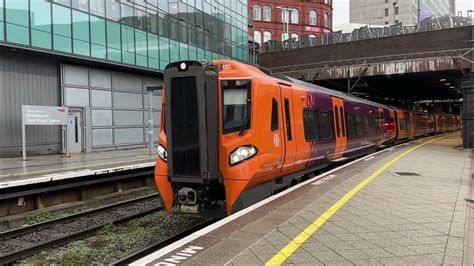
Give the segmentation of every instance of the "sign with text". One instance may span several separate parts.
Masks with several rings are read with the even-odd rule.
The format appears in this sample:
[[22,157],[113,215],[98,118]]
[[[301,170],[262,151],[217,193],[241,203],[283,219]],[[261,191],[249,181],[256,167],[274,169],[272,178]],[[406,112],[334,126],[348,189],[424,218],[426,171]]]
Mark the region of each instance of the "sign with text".
[[22,105],[22,117],[24,125],[63,125],[67,124],[68,112],[68,107],[42,106]]

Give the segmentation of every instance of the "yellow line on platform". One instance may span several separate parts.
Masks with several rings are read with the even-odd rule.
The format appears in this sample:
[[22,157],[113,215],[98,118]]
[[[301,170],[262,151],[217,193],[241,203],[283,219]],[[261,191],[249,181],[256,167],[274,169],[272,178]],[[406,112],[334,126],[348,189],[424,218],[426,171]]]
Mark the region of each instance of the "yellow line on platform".
[[302,232],[292,240],[282,249],[267,262],[266,265],[280,265],[284,263],[287,258],[288,258],[329,219],[346,203],[354,196],[363,188],[391,166],[396,162],[408,154],[417,149],[427,144],[443,138],[444,137],[440,137],[423,143],[416,146],[404,152],[380,168],[360,183],[350,191],[346,194],[327,210],[311,224]]

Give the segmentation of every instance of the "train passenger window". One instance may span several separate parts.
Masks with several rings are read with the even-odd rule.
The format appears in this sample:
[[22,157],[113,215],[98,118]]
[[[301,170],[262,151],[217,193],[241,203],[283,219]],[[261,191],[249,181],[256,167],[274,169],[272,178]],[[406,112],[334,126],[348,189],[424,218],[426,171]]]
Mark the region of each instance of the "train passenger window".
[[403,119],[401,117],[399,120],[400,129],[403,130],[405,130],[404,123]]
[[275,131],[279,129],[278,116],[278,103],[275,98],[272,98],[272,105],[271,122],[271,131]]
[[369,116],[366,115],[362,116],[363,120],[363,133],[364,135],[368,135],[369,131],[369,126],[368,117]]
[[292,139],[291,121],[289,102],[289,101],[286,97],[284,100],[285,115],[286,119],[287,138],[287,140],[291,141]]
[[340,135],[340,129],[339,114],[337,106],[335,106],[334,109],[334,113],[336,121],[335,120],[336,126],[335,124],[336,128],[336,134],[339,139]]
[[222,100],[223,104],[222,111],[222,118],[223,124],[222,126],[223,134],[242,131],[250,128],[251,114],[250,108],[251,108],[250,96],[251,80],[227,80],[221,82],[222,94]]
[[344,118],[343,108],[341,106],[340,109],[340,114],[341,126],[342,136],[345,137],[346,137],[346,127],[345,123]]
[[319,113],[319,123],[320,129],[321,139],[328,139],[332,138],[333,125],[332,116],[328,111],[322,111],[322,109]]
[[312,141],[317,140],[318,136],[317,127],[317,114],[316,110],[308,109],[304,109],[303,111],[304,133],[306,141]]
[[361,115],[356,115],[356,128],[357,136],[363,136],[364,134],[364,128],[363,119]]
[[375,116],[371,115],[369,116],[368,117],[369,129],[369,133],[371,134],[375,134],[377,131],[376,119]]
[[357,135],[356,126],[356,118],[354,114],[347,114],[346,122],[347,124],[347,134],[349,137],[353,137]]

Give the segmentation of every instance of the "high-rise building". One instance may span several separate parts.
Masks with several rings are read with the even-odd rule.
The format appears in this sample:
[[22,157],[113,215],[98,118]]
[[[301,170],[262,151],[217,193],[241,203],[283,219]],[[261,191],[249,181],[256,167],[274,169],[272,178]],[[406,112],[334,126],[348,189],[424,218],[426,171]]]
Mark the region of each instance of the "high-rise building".
[[261,44],[270,40],[282,41],[291,38],[298,38],[303,35],[310,35],[315,36],[332,31],[332,0],[315,0],[311,1],[297,0],[252,0],[248,2],[249,13],[252,17],[249,30],[250,39],[253,39],[257,43]]
[[373,25],[386,25],[401,22],[406,25],[413,25],[429,17],[437,17],[445,15],[455,15],[455,0],[350,0],[350,23],[359,23]]
[[[248,62],[248,9],[246,0],[59,0],[0,0],[0,156],[21,156],[21,105],[30,105],[69,106],[71,127],[65,134],[59,126],[29,127],[27,134],[27,153],[32,154],[59,153],[67,148],[71,152],[84,152],[146,146],[148,107],[147,87],[161,84],[162,71],[169,62],[185,60],[231,59]],[[155,131],[156,136],[160,122],[161,92],[156,91],[153,98]]]

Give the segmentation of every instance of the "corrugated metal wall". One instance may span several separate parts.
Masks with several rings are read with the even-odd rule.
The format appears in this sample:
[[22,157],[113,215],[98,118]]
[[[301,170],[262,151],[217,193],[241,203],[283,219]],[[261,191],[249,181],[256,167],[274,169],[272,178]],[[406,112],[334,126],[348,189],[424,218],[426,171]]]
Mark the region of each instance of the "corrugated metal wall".
[[[4,50],[0,52],[0,157],[12,157],[21,156],[21,105],[25,104],[32,105],[39,105],[56,106],[60,105],[60,98],[58,62],[48,56],[34,55],[33,54],[10,51],[6,52]],[[36,154],[59,153],[61,139],[59,126],[28,126],[27,131],[27,153],[30,155]]]

